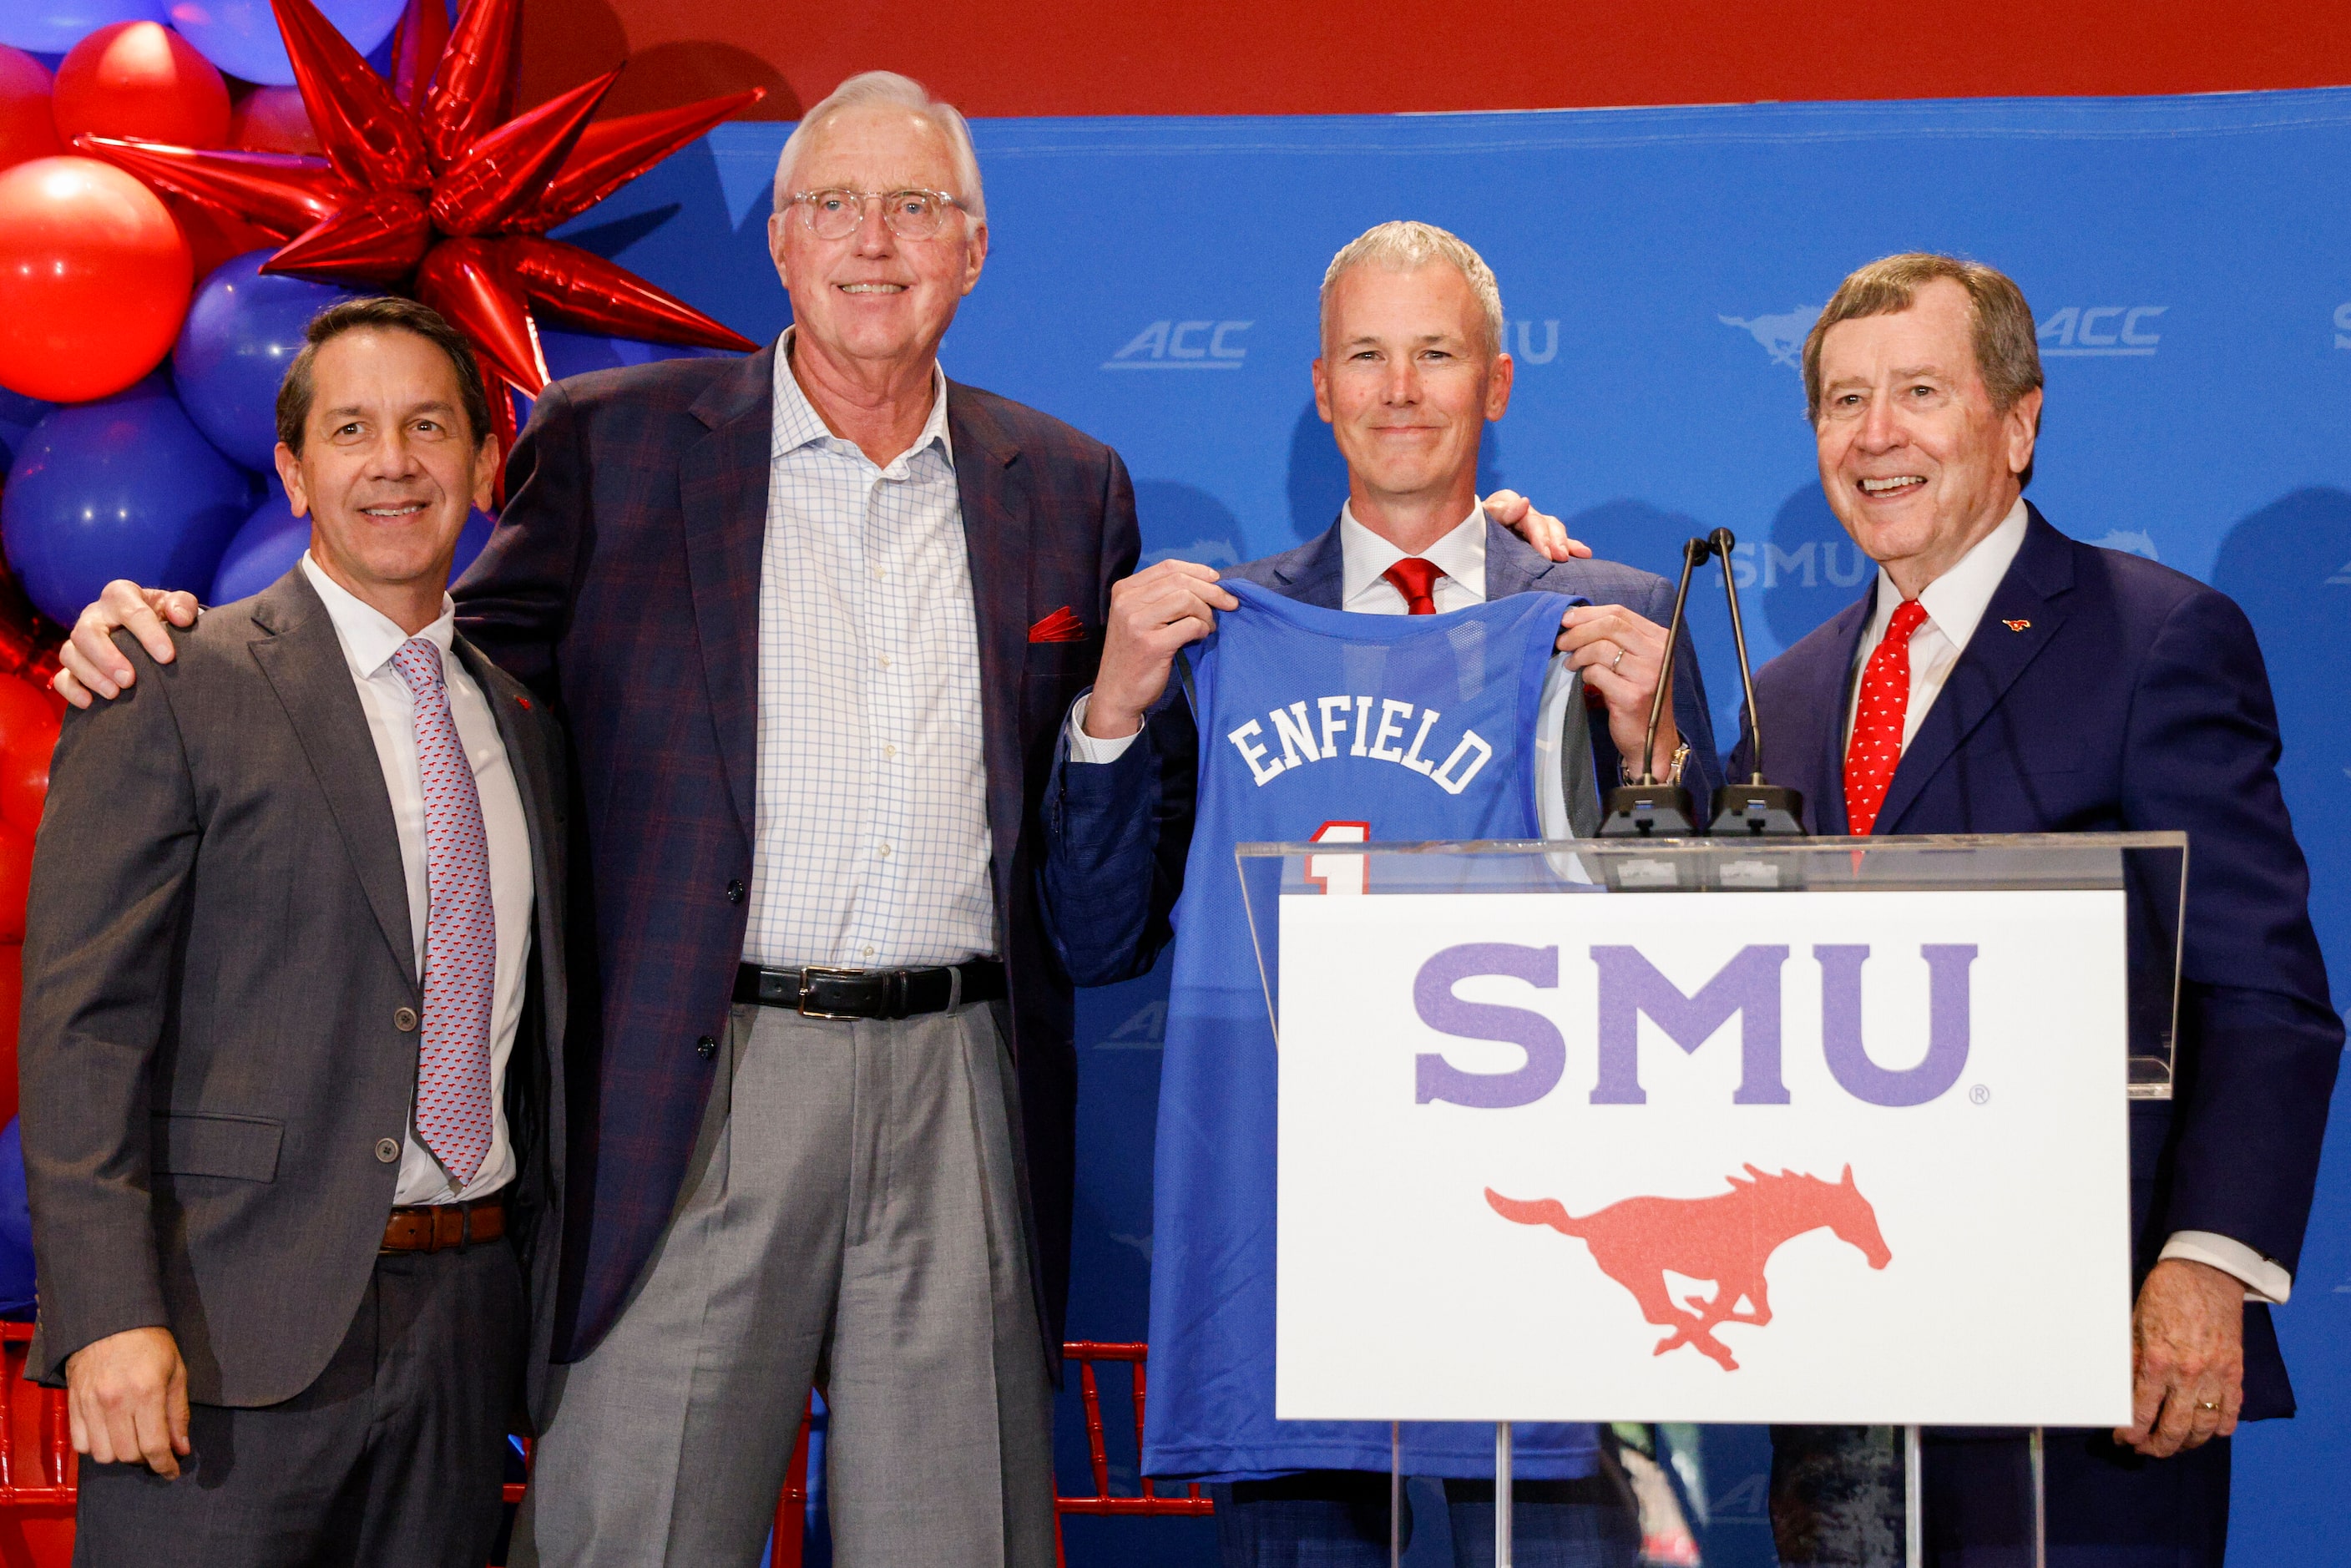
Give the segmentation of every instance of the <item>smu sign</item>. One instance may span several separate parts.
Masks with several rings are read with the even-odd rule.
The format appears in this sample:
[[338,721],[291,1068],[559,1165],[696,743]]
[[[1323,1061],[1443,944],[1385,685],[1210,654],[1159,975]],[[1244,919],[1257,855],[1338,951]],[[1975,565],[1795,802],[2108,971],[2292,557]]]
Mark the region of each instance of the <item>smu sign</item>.
[[1279,914],[1280,1162],[1277,1413],[1284,1418],[1758,1421],[2112,1426],[2128,1420],[2130,1373],[2124,908],[2120,891],[1284,894]]

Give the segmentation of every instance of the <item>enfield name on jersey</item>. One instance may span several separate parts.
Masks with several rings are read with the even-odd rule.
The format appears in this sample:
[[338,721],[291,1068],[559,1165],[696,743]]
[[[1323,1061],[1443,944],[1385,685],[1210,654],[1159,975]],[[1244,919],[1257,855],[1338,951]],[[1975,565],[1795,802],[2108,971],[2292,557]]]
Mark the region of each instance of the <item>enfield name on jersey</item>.
[[[1290,769],[1341,756],[1341,739],[1345,737],[1344,755],[1396,764],[1422,775],[1449,793],[1458,796],[1491,758],[1494,747],[1473,729],[1464,727],[1442,763],[1424,752],[1442,714],[1435,708],[1418,708],[1404,700],[1359,695],[1336,695],[1296,701],[1268,712],[1272,735],[1254,717],[1228,733],[1226,738],[1239,752],[1259,789]],[[1271,755],[1278,743],[1281,755]]]

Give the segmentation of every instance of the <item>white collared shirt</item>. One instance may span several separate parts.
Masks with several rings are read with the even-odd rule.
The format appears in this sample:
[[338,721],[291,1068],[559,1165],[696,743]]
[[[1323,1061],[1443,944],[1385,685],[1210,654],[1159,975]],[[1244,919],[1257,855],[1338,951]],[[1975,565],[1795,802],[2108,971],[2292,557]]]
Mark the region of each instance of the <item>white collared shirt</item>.
[[[490,706],[454,649],[454,604],[444,593],[441,616],[419,633],[440,649],[451,716],[475,776],[486,834],[496,936],[491,1041],[493,1127],[490,1146],[474,1180],[461,1190],[414,1134],[412,1113],[394,1199],[398,1205],[435,1204],[486,1197],[509,1183],[516,1170],[504,1105],[505,1078],[523,1006],[536,896],[528,825],[512,767]],[[410,634],[330,578],[306,550],[301,568],[327,607],[358,692],[387,786],[404,871],[417,976],[427,965],[430,894],[423,799],[412,693],[391,662]]]
[[[1547,840],[1576,836],[1569,816],[1560,758],[1561,737],[1570,701],[1582,702],[1583,682],[1563,655],[1555,655],[1548,667],[1538,706],[1533,758],[1540,831]],[[1351,612],[1397,615],[1409,613],[1407,599],[1383,574],[1407,553],[1355,519],[1350,504],[1343,507],[1339,526],[1343,570],[1341,608]],[[1473,506],[1469,517],[1419,554],[1443,572],[1430,589],[1437,612],[1443,613],[1485,602],[1486,517],[1481,506]],[[1115,761],[1139,735],[1106,739],[1087,735],[1082,728],[1089,695],[1077,699],[1066,725],[1071,762],[1105,763]]]
[[977,614],[940,371],[929,419],[912,446],[883,467],[828,429],[792,374],[789,329],[776,351],[770,476],[759,585],[754,861],[744,960],[767,967],[837,966],[858,968],[948,964],[996,951]]
[[[2024,541],[2029,515],[2021,496],[2001,523],[1917,596],[1928,618],[1915,630],[1909,643],[1910,686],[1902,742],[1907,748],[1974,632]],[[1849,741],[1862,688],[1858,674],[1882,642],[1903,595],[1881,566],[1872,619],[1859,644],[1844,731]]]
[[[2023,544],[2028,524],[2027,506],[2021,497],[1999,526],[1917,595],[1928,618],[1913,633],[1909,647],[1911,678],[1903,739],[1906,750],[1982,620]],[[2179,1231],[2169,1237],[2159,1256],[2201,1262],[2235,1276],[2247,1286],[2247,1299],[2283,1303],[2291,1293],[2292,1277],[2283,1267],[2234,1239],[2210,1232]],[[1881,567],[1872,618],[1858,648],[1845,726],[1848,745],[1858,706],[1861,671],[1882,641],[1903,596]]]

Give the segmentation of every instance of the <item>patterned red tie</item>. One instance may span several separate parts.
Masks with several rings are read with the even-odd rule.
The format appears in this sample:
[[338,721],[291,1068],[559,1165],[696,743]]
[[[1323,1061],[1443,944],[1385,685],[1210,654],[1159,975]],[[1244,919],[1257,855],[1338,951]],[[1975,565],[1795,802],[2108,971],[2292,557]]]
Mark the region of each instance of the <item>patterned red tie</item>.
[[1850,833],[1856,836],[1869,836],[1901,758],[1911,676],[1908,644],[1912,635],[1928,618],[1920,602],[1911,599],[1896,607],[1885,637],[1867,661],[1845,762],[1844,785]]
[[1426,559],[1407,557],[1395,562],[1381,575],[1405,598],[1409,615],[1424,615],[1437,613],[1432,591],[1435,581],[1446,573]]
[[421,1047],[414,1115],[417,1135],[461,1187],[475,1179],[487,1155],[492,1139],[491,1013],[495,983],[496,934],[484,822],[474,775],[450,713],[440,650],[419,636],[407,641],[391,661],[412,694],[426,830],[429,901]]

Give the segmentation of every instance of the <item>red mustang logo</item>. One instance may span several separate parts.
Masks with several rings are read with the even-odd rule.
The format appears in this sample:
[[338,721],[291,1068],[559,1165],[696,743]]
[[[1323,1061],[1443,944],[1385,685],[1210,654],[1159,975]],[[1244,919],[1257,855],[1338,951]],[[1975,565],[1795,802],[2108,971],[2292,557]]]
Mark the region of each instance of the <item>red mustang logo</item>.
[[[1748,1177],[1729,1176],[1730,1192],[1704,1198],[1634,1197],[1577,1218],[1555,1199],[1516,1201],[1487,1189],[1488,1203],[1503,1218],[1521,1224],[1544,1225],[1585,1241],[1599,1269],[1633,1293],[1646,1321],[1676,1331],[1655,1347],[1656,1355],[1687,1343],[1731,1372],[1739,1363],[1711,1331],[1721,1322],[1764,1324],[1771,1321],[1764,1270],[1772,1253],[1788,1239],[1823,1226],[1862,1252],[1874,1269],[1885,1269],[1891,1258],[1870,1204],[1856,1189],[1849,1165],[1837,1184],[1785,1171],[1774,1176],[1747,1165]],[[1715,1284],[1712,1299],[1691,1295],[1677,1305],[1665,1278],[1668,1271]],[[1743,1299],[1752,1311],[1736,1311]]]

